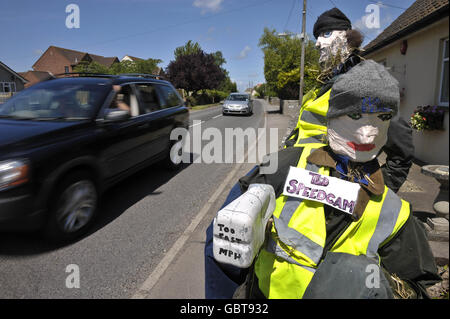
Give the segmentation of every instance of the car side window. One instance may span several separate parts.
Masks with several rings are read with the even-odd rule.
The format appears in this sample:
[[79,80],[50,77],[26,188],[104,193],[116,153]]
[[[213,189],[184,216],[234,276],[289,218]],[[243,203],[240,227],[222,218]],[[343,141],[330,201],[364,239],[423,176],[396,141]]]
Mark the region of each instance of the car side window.
[[139,115],[139,112],[137,100],[132,88],[131,85],[122,85],[124,86],[114,85],[114,89],[116,93],[114,98],[109,108],[116,108],[129,111],[132,117]]
[[142,83],[136,84],[136,88],[139,93],[140,104],[139,110],[140,108],[140,114],[145,114],[153,112],[161,109],[161,105],[155,88],[152,84],[146,83]]
[[172,87],[165,85],[158,85],[160,92],[162,96],[162,108],[167,108],[172,107],[179,106],[183,104],[183,101],[178,94]]

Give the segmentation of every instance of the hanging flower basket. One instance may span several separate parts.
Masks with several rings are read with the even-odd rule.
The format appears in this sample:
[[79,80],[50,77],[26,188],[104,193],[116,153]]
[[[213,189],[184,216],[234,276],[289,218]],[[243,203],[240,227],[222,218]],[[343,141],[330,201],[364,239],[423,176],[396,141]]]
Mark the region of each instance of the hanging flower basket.
[[444,110],[435,106],[419,106],[413,113],[410,119],[410,123],[412,128],[418,131],[427,130],[443,130],[444,114]]

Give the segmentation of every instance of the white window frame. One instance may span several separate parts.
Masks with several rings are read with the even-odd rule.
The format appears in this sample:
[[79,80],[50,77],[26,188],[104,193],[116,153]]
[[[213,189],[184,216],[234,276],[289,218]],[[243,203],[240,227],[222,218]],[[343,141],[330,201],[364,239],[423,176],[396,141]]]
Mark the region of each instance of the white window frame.
[[[0,82],[0,88],[1,88],[0,92],[3,93],[15,93],[16,91],[16,87],[15,82]],[[5,89],[7,87],[9,87],[9,92],[6,92]]]
[[445,58],[445,54],[446,42],[449,42],[449,38],[447,38],[442,41],[443,46],[442,49],[441,68],[441,72],[439,84],[439,88],[438,103],[439,106],[444,106],[448,107],[450,103],[446,102],[442,102],[441,100],[442,94],[442,89],[444,78],[444,70],[445,62],[447,62],[449,61],[449,57]]

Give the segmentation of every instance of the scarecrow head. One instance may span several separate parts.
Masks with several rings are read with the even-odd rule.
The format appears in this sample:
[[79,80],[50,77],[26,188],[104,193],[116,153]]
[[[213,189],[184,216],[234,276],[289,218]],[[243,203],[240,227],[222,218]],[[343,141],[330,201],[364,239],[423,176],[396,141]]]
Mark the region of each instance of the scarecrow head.
[[316,46],[320,52],[319,63],[324,68],[330,68],[346,60],[355,49],[359,48],[364,38],[358,30],[352,30],[351,22],[339,9],[334,8],[325,12],[319,16],[314,26],[313,33],[316,39]]
[[399,93],[397,80],[391,76],[385,68],[372,60],[367,60],[360,63],[344,74],[338,77],[331,90],[327,117],[328,123],[327,128],[329,147],[337,154],[347,156],[352,162],[368,162],[376,157],[387,140],[387,134],[391,117],[397,113],[399,102]]

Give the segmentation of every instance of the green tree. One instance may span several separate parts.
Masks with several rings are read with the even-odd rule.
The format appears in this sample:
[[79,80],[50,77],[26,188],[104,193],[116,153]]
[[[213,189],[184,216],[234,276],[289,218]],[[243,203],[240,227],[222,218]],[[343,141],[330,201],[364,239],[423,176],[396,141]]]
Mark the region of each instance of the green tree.
[[191,41],[190,39],[184,46],[177,47],[174,52],[175,60],[179,58],[180,56],[185,55],[190,55],[202,52],[202,50],[199,44],[199,43]]
[[163,60],[150,58],[146,60],[130,61],[123,61],[119,63],[115,63],[109,68],[98,63],[94,62],[89,63],[84,61],[79,63],[74,69],[75,72],[102,73],[100,74],[114,74],[116,75],[126,73],[138,73],[153,74],[158,67],[158,65]]
[[112,74],[109,68],[94,61],[92,62],[82,61],[75,66],[73,70],[75,72],[89,73],[108,74]]
[[180,55],[175,61],[171,61],[167,67],[166,72],[168,77],[175,87],[178,88],[185,89],[188,93],[192,92],[197,93],[197,91],[209,89],[210,90],[217,89],[225,78],[225,75],[222,69],[216,64],[214,56],[211,54],[207,54],[202,51],[197,53],[186,55]]
[[[192,92],[196,98],[193,98],[201,103],[209,100],[213,103],[232,92],[237,92],[237,84],[231,81],[228,71],[223,67],[226,62],[222,52],[218,51],[208,54],[204,53],[198,42],[189,41],[183,46],[177,47],[174,51],[175,61],[171,61],[166,70],[168,76],[177,87],[185,89],[189,92]],[[193,70],[191,66],[197,63],[199,59],[208,64],[198,66],[197,70]],[[213,61],[217,69],[211,65],[206,61]],[[211,72],[211,76],[206,75],[204,70],[210,70],[206,72]],[[217,78],[222,79],[219,84],[215,83]],[[200,96],[197,96],[200,90],[202,91]],[[191,65],[185,64],[187,60]],[[183,68],[178,67],[183,64]]]
[[[298,99],[299,91],[301,40],[297,38],[288,36],[279,36],[276,30],[265,28],[263,34],[259,40],[259,44],[264,54],[264,73],[267,85],[266,92],[275,92],[280,98],[287,99]],[[310,40],[306,42],[305,53],[304,93],[318,85],[317,78],[319,67],[318,62],[319,54],[315,47],[315,42]]]

